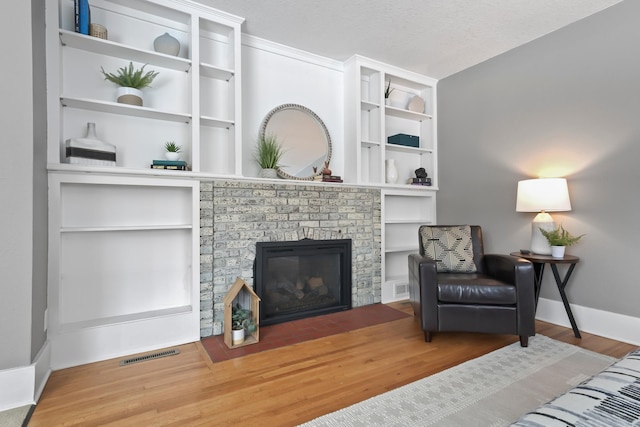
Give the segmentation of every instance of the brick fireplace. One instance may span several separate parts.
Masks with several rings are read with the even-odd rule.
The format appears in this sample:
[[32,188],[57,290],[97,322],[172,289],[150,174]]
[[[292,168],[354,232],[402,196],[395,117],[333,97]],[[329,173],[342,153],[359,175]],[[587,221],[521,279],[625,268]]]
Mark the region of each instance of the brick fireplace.
[[253,267],[257,242],[292,241],[304,239],[352,239],[352,306],[356,307],[381,302],[381,213],[380,190],[366,187],[320,183],[284,181],[280,183],[225,180],[201,181],[200,190],[200,210],[201,337],[223,334],[223,297],[238,276],[253,285]]

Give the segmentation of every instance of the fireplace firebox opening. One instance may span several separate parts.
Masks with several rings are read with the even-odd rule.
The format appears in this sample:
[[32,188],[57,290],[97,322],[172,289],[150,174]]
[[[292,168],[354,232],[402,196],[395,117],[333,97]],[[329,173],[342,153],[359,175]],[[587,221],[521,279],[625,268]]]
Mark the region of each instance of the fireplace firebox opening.
[[261,299],[260,324],[267,325],[351,309],[352,282],[351,239],[319,240],[304,239],[298,241],[276,242],[257,242],[256,247],[256,256],[254,266],[254,282],[256,292]]

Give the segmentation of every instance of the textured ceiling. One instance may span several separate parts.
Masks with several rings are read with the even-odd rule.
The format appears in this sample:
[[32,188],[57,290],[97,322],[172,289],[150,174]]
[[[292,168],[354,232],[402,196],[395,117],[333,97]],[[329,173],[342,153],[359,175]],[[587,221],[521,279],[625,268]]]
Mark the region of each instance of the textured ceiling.
[[245,18],[243,33],[255,36],[336,60],[343,61],[356,53],[439,79],[465,69],[611,6],[620,0],[342,0],[198,0],[199,2]]

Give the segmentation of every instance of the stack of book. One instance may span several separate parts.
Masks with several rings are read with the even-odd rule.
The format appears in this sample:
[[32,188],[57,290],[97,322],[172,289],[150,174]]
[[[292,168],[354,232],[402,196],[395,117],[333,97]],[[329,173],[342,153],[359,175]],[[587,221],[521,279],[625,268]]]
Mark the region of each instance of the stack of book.
[[153,169],[178,170],[183,170],[183,171],[187,170],[187,165],[186,161],[180,160],[154,160],[150,167]]
[[333,175],[322,175],[322,181],[325,182],[343,182],[341,176]]
[[430,186],[432,185],[432,181],[430,177],[419,177],[421,178],[415,177],[417,178],[409,178],[408,183],[408,184],[415,185]]

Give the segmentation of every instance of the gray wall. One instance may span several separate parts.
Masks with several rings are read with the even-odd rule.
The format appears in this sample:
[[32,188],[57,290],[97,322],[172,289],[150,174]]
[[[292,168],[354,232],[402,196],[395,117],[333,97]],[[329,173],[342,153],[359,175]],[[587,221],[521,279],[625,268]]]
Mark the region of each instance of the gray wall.
[[27,365],[31,363],[32,244],[33,174],[33,159],[31,47],[31,2],[2,2],[0,6],[0,38],[5,42],[0,44],[0,57],[4,58],[3,66],[0,70],[0,84],[3,101],[0,105],[0,125],[5,162],[0,170],[0,186],[2,193],[0,208],[0,343],[0,370]]
[[[438,88],[440,191],[438,195],[438,219],[440,223],[478,223],[484,228],[487,252],[507,252],[528,247],[531,220],[535,214],[515,212],[517,180],[543,176],[562,176],[568,179],[573,211],[552,215],[573,233],[587,235],[567,252],[582,257],[567,290],[571,303],[640,318],[640,284],[637,276],[640,205],[640,172],[636,165],[640,157],[640,57],[638,53],[640,2],[628,0],[514,50],[440,81]],[[549,272],[543,285],[542,297],[560,300]]]

